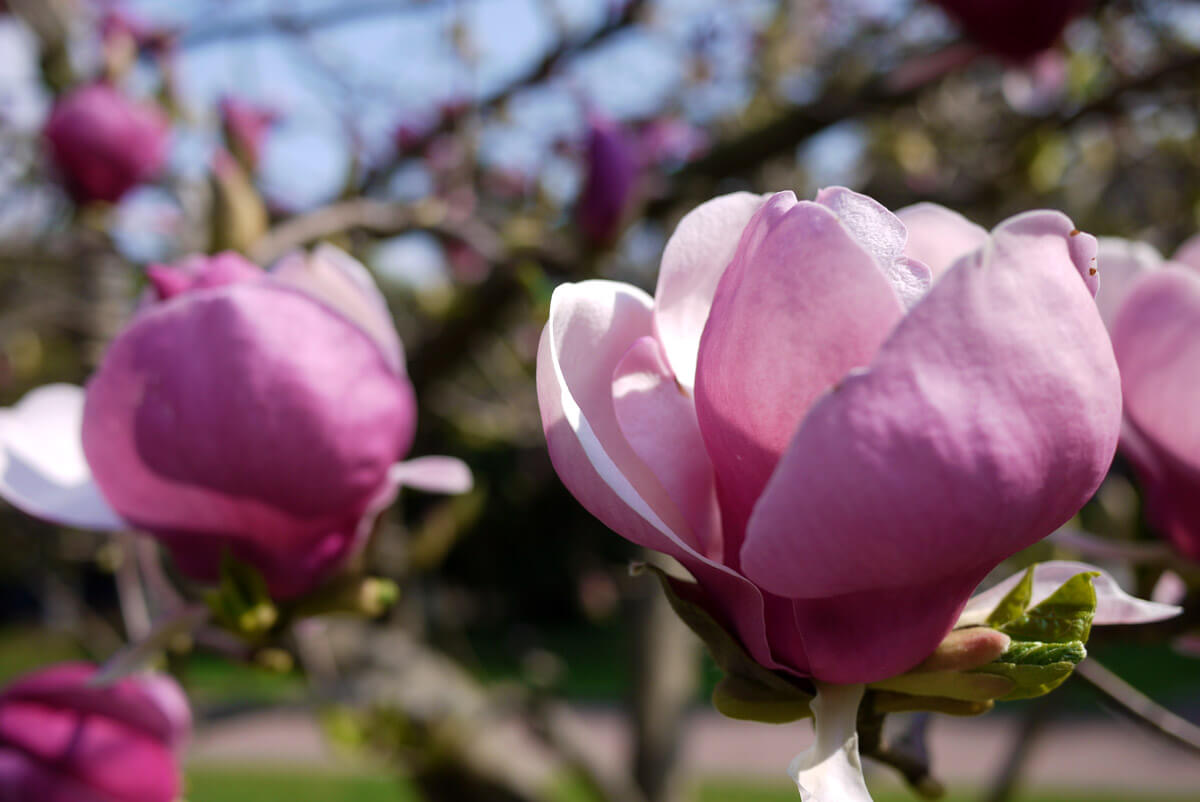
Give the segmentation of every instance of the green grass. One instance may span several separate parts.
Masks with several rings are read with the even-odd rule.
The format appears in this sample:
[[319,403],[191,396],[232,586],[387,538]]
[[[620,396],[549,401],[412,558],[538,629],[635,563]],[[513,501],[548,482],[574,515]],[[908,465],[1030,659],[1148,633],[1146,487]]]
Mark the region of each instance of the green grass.
[[[420,802],[419,797],[401,782],[382,774],[343,774],[277,770],[239,770],[228,768],[196,768],[189,773],[187,800],[191,802],[340,802]],[[728,780],[705,783],[691,796],[693,802],[798,802],[798,793],[785,784],[773,785],[745,784]],[[1012,802],[1128,802],[1133,798],[1129,794],[1059,793],[1044,792],[1019,795]],[[888,789],[875,793],[875,802],[915,802],[916,798],[902,791]],[[1198,802],[1200,796],[1139,795],[1136,802]],[[947,796],[943,802],[977,802],[980,795],[959,793]],[[562,802],[593,802],[589,797],[579,793],[564,797]]]
[[299,771],[246,771],[214,769],[194,769],[188,773],[186,796],[187,802],[311,802],[341,802],[346,799],[355,802],[419,802],[419,797],[390,777],[374,774],[342,774]]

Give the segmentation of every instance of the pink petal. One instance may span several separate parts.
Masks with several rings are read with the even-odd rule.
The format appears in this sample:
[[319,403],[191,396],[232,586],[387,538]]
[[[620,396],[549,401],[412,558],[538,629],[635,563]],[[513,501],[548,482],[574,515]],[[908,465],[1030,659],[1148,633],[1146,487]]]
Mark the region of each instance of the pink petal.
[[187,699],[179,685],[170,676],[155,674],[133,675],[108,685],[93,685],[97,672],[96,666],[86,663],[60,663],[23,677],[6,687],[0,697],[1,702],[17,700],[53,707],[64,707],[82,713],[107,717],[175,749],[181,748],[191,736],[191,714]]
[[743,230],[764,201],[763,196],[742,192],[717,197],[700,205],[683,217],[664,249],[655,295],[654,325],[655,331],[678,381],[689,390],[694,386],[699,343],[718,282],[735,253]]
[[932,271],[918,260],[906,257],[905,250],[907,235],[905,226],[898,217],[872,198],[843,187],[832,187],[820,190],[815,201],[832,210],[860,246],[870,253],[895,290],[904,308],[911,308],[928,290],[932,282]]
[[1188,591],[1187,582],[1177,573],[1167,569],[1161,575],[1155,585],[1151,594],[1151,602],[1163,605],[1177,606],[1186,598]]
[[905,605],[912,594],[930,594],[930,607],[904,612],[918,638],[907,652],[910,635],[903,629],[882,633],[868,648],[831,628],[819,634],[833,640],[825,645],[800,622],[815,676],[825,680],[820,654],[852,676],[856,651],[862,666],[916,664],[932,633],[952,622],[970,587],[1003,558],[1045,536],[1071,517],[1096,489],[1111,461],[1120,424],[1119,378],[1103,326],[1079,270],[1091,261],[1064,215],[1044,211],[1009,219],[994,232],[988,244],[953,267],[895,329],[868,371],[856,374],[812,407],[753,512],[742,556],[745,574],[769,592],[802,600],[796,610],[820,600],[859,594],[875,602],[846,608],[840,627],[846,632],[874,631],[873,622],[852,623],[853,616],[876,616],[882,603]]
[[866,365],[903,311],[897,296],[870,254],[863,250],[829,209],[811,202],[797,202],[790,192],[773,195],[746,228],[735,258],[721,280],[701,342],[696,387],[696,406],[702,433],[715,468],[724,521],[725,562],[735,567],[749,514],[798,425],[814,401],[845,377],[852,368]]
[[1124,301],[1113,325],[1112,342],[1121,369],[1128,429],[1122,444],[1137,466],[1147,490],[1147,510],[1185,554],[1200,558],[1200,502],[1195,489],[1200,486],[1200,415],[1195,413],[1200,399],[1200,341],[1195,337],[1200,320],[1200,276],[1182,267],[1168,267],[1140,280]]
[[[1092,622],[1094,626],[1139,624],[1169,619],[1180,614],[1181,609],[1171,604],[1143,600],[1126,593],[1109,573],[1091,564],[1073,561],[1049,561],[1035,565],[1031,606],[1035,606],[1048,597],[1069,579],[1081,573],[1089,572],[1100,573],[1092,580],[1097,597],[1097,608]],[[1024,577],[1024,569],[971,598],[963,611],[957,627],[982,625],[995,607]]]
[[1200,321],[1200,276],[1179,268],[1168,268],[1145,278],[1130,293],[1116,318],[1112,334],[1113,345],[1122,373],[1126,413],[1142,434],[1183,464],[1200,468],[1200,414],[1196,414],[1200,400],[1200,339],[1196,335]]
[[617,420],[625,439],[661,483],[667,494],[686,519],[696,537],[694,549],[718,561],[721,556],[720,520],[712,469],[699,429],[693,401],[676,382],[660,345],[653,337],[646,336],[637,340],[620,360],[614,372],[613,402]]
[[310,254],[296,252],[284,257],[273,268],[272,275],[280,281],[298,288],[341,313],[365,331],[380,347],[390,363],[399,373],[404,373],[405,355],[386,301],[368,270],[350,255],[331,245],[321,244]]
[[[120,800],[124,802],[173,802],[181,790],[174,748],[179,745],[176,704],[187,704],[177,686],[169,680],[133,677],[103,688],[86,684],[97,672],[93,665],[73,663],[57,665],[18,680],[0,694],[0,741],[6,749],[0,752],[0,799],[77,800]],[[173,687],[170,709],[162,706],[160,681]],[[23,792],[12,798],[5,793],[12,787]],[[25,764],[15,756],[32,760]]]
[[934,203],[920,203],[900,209],[896,214],[906,227],[908,236],[905,254],[928,265],[936,281],[956,260],[980,248],[989,235],[985,229],[971,222],[958,213]]
[[539,404],[550,457],[561,480],[585,508],[610,528],[635,543],[679,559],[703,587],[706,603],[725,624],[733,628],[756,660],[769,667],[780,668],[768,645],[762,595],[756,587],[732,570],[702,556],[689,526],[656,477],[637,455],[620,430],[613,403],[613,376],[619,363],[636,341],[652,333],[652,300],[641,291],[628,285],[603,280],[560,285],[552,296],[550,316],[539,347],[537,373]]
[[1191,237],[1178,247],[1172,257],[1172,261],[1182,264],[1194,270],[1200,270],[1200,233]]
[[168,544],[183,570],[202,581],[214,578],[224,549],[257,566],[280,598],[301,593],[332,572],[359,543],[360,520],[386,480],[389,467],[408,450],[415,423],[415,403],[408,380],[395,372],[372,341],[351,323],[299,292],[268,282],[249,282],[187,295],[143,312],[116,341],[88,387],[83,429],[84,449],[102,491],[122,517]]
[[457,494],[469,492],[473,485],[473,478],[469,467],[462,461],[456,458],[444,456],[427,456],[409,460],[395,464],[389,471],[391,479],[399,485],[434,493]]
[[[0,802],[27,802],[32,799],[41,802],[113,802],[112,798],[88,787],[68,775],[58,772],[38,759],[12,747],[0,746]],[[172,800],[149,800],[149,802],[175,802]],[[122,800],[119,802],[136,802],[133,800]]]
[[1096,294],[1096,302],[1102,318],[1111,331],[1120,307],[1139,278],[1165,266],[1165,261],[1156,249],[1145,243],[1114,238],[1100,238],[1098,253],[1098,268],[1100,272],[1100,285]]
[[182,789],[174,755],[165,745],[138,733],[109,718],[89,715],[67,708],[49,708],[38,704],[13,701],[0,705],[0,743],[14,747],[43,765],[54,766],[60,782],[71,786],[76,782],[95,792],[100,799],[128,802],[174,802]]
[[72,385],[52,384],[31,391],[11,409],[0,409],[0,496],[16,507],[33,516],[66,526],[103,531],[113,531],[129,528],[101,494],[83,453],[81,434],[84,400],[84,389]]

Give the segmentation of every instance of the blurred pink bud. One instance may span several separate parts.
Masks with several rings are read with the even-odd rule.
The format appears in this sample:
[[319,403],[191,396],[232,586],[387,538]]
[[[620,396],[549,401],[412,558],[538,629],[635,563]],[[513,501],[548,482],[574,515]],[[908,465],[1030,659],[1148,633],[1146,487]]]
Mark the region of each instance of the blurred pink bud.
[[1105,281],[1096,299],[1108,325],[1122,377],[1125,419],[1121,437],[1121,452],[1132,464],[1143,488],[1147,515],[1185,557],[1200,562],[1200,342],[1195,335],[1200,328],[1200,236],[1184,244],[1168,262],[1150,245],[1116,239],[1101,239],[1099,262]]
[[276,111],[257,105],[236,97],[225,97],[218,104],[225,136],[230,148],[250,171],[256,170],[261,158],[263,144],[272,127],[280,118]]
[[179,758],[191,730],[191,718],[184,692],[167,676],[136,675],[103,687],[88,684],[97,671],[93,665],[72,663],[52,666],[17,680],[0,693],[0,800],[15,802],[175,802],[183,794]]
[[1084,12],[1089,4],[1089,0],[932,0],[954,18],[966,36],[987,50],[1010,61],[1024,61],[1049,48],[1056,42],[1069,22]]
[[171,49],[175,42],[175,33],[157,28],[126,12],[118,9],[110,9],[101,17],[100,28],[101,38],[107,45],[119,39],[127,37],[138,51],[148,51],[156,53],[162,53]]
[[393,134],[393,139],[398,150],[404,154],[410,154],[426,141],[436,127],[436,120],[429,115],[418,115],[410,116],[398,123]]
[[764,666],[835,683],[869,682],[900,674],[928,657],[951,629],[975,586],[1001,560],[1053,532],[1076,512],[1101,483],[1116,447],[1121,405],[1118,370],[1093,297],[1095,241],[1058,212],[1040,211],[1014,216],[989,233],[944,208],[924,205],[893,214],[867,196],[833,187],[807,203],[786,192],[763,196],[741,193],[715,198],[685,216],[665,248],[655,297],[616,281],[588,281],[556,288],[538,356],[538,393],[550,455],[563,482],[594,515],[630,540],[678,559],[700,583],[704,604]]
[[1060,52],[1048,50],[1036,55],[1026,64],[1010,67],[1006,70],[1002,83],[1002,91],[1006,100],[1013,109],[1024,114],[1043,114],[1057,107],[1065,96],[1068,86],[1068,65],[1066,57]]
[[593,243],[599,245],[611,244],[621,232],[634,199],[639,173],[637,146],[628,133],[616,122],[592,112],[588,119],[588,127],[584,182],[577,201],[574,215],[576,223],[585,236]]
[[648,122],[639,132],[640,151],[645,165],[652,166],[663,164],[678,165],[691,161],[706,152],[710,143],[707,134],[700,128],[680,118],[661,117]]
[[475,284],[485,279],[490,272],[491,266],[485,257],[469,245],[463,242],[455,240],[446,244],[445,249],[446,260],[451,274],[457,282],[468,284]]
[[169,548],[183,573],[203,581],[214,580],[225,551],[260,570],[276,599],[295,598],[337,571],[363,543],[379,511],[392,502],[400,485],[457,493],[470,487],[470,474],[458,460],[426,458],[399,464],[412,443],[416,411],[414,393],[405,372],[403,351],[385,303],[366,268],[344,253],[325,245],[310,255],[294,254],[266,273],[233,253],[189,259],[173,267],[155,266],[149,272],[154,295],[114,342],[84,392],[64,384],[41,388],[0,416],[0,470],[0,494],[32,514],[82,528],[134,528],[150,533]]
[[115,203],[132,188],[154,178],[160,171],[166,159],[169,124],[167,117],[157,106],[133,100],[107,84],[94,84],[71,91],[58,99],[43,130],[50,154],[72,196],[79,202],[102,201]]

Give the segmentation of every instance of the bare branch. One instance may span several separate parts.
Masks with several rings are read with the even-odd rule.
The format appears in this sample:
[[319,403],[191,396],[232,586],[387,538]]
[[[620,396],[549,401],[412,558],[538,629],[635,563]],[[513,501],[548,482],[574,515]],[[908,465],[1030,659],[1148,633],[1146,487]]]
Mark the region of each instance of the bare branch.
[[1177,715],[1146,696],[1095,660],[1090,658],[1080,663],[1076,668],[1075,674],[1115,707],[1117,711],[1139,724],[1169,741],[1194,753],[1200,754],[1200,727]]
[[483,224],[473,220],[453,224],[447,220],[444,204],[434,200],[411,204],[365,198],[357,198],[336,203],[289,219],[272,229],[251,248],[249,254],[251,259],[262,264],[268,264],[289,251],[321,239],[352,230],[363,230],[379,236],[392,236],[410,231],[424,230],[466,243],[491,262],[503,258],[502,244],[497,236]]

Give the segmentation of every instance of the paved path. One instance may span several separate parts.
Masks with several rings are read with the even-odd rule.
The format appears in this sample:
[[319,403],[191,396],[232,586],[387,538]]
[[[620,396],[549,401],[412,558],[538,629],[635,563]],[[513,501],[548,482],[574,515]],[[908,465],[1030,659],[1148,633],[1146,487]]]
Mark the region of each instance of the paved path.
[[[1119,719],[1098,718],[1054,723],[1044,730],[1025,775],[1031,786],[1116,791],[1194,791],[1200,801],[1200,758],[1174,747]],[[694,776],[747,776],[770,782],[779,777],[792,757],[812,741],[808,723],[780,726],[735,722],[706,711],[692,715],[682,753],[687,772]],[[323,739],[311,717],[301,712],[270,712],[229,719],[205,726],[196,736],[191,755],[194,762],[267,763],[335,767],[340,759]],[[976,787],[996,772],[1017,732],[1017,719],[994,714],[972,720],[937,716],[930,732],[935,775],[952,787]],[[598,762],[619,767],[629,752],[628,730],[618,712],[605,710],[580,710],[580,720],[588,729],[588,742]]]

